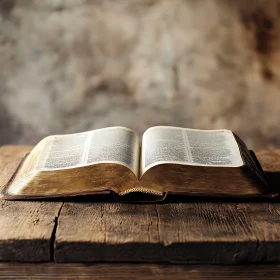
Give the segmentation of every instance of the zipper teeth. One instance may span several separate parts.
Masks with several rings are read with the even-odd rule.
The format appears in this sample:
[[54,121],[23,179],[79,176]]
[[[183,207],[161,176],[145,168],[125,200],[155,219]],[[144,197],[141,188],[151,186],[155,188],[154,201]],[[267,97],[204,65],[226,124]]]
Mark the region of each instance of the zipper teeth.
[[127,194],[135,192],[139,192],[153,195],[159,196],[163,196],[163,193],[157,191],[149,190],[141,188],[132,188],[134,189],[127,190],[118,194],[121,196],[123,196]]

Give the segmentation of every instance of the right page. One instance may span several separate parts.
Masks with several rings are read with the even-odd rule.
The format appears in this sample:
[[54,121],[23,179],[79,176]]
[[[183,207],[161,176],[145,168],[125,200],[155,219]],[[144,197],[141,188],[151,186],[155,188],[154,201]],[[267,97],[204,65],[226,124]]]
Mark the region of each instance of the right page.
[[236,167],[244,165],[239,149],[238,145],[232,132],[229,130],[224,129],[220,130],[202,130],[163,126],[157,126],[149,129],[144,133],[142,141],[142,150],[140,175],[142,176],[146,171],[156,165],[170,163],[189,165],[208,166],[213,166]]

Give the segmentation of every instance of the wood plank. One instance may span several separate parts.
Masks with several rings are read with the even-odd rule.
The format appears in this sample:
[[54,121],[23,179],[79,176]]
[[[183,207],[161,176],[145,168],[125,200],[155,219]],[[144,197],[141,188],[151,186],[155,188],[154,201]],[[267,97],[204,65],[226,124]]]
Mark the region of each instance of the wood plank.
[[258,158],[261,165],[267,176],[269,183],[272,188],[280,191],[280,149],[274,149],[272,150],[258,150],[256,151],[256,155]]
[[226,279],[230,280],[237,279],[252,279],[265,280],[280,279],[280,265],[259,265],[243,266],[193,265],[177,265],[155,264],[99,264],[64,264],[46,263],[40,264],[4,263],[0,263],[0,279],[51,279],[89,279],[93,280],[114,279],[125,279],[130,280],[133,275],[133,279],[155,279],[177,280],[184,279],[200,280],[209,279]]
[[[279,252],[280,246],[280,204],[278,203],[236,201],[232,202],[196,202],[192,201],[184,203],[148,204],[125,204],[106,202],[89,203],[85,202],[73,203],[65,203],[60,216],[56,235],[54,257],[57,262],[125,261],[149,262],[154,261],[197,263],[222,263],[227,264],[255,262],[280,262],[280,256]],[[273,175],[280,171],[280,152],[259,151],[258,156],[265,169]]]
[[1,146],[0,149],[0,191],[1,191],[3,187],[7,182],[10,178],[21,161],[24,155],[32,149],[32,146],[16,146],[10,145],[12,146],[6,145],[8,146]]
[[272,150],[264,149],[259,149],[255,151],[255,153],[264,171],[268,173],[274,173],[279,174],[280,172],[280,149],[270,149]]
[[158,228],[158,221],[154,204],[147,205],[100,202],[91,203],[85,202],[65,203],[59,219],[55,243],[55,252],[54,257],[56,261],[61,262],[121,261],[156,261],[161,259],[161,245],[159,241]]
[[[20,201],[19,201],[1,201],[0,202],[1,213],[0,211],[0,261],[30,261],[34,262],[45,261],[50,261],[52,258],[52,253],[53,235],[56,225],[57,216],[62,205],[61,202]],[[11,176],[18,165],[24,153],[28,152],[33,147],[27,146],[4,146],[0,148],[0,185],[3,186]]]
[[280,205],[268,203],[218,203],[207,202],[173,203],[154,205],[142,205],[98,202],[96,203],[65,203],[60,216],[55,243],[55,261],[60,262],[126,261],[163,261],[179,263],[183,262],[190,263],[218,263],[231,264],[249,262],[280,262],[279,252],[280,248]]
[[162,205],[157,206],[160,220],[162,220],[159,227],[161,235],[161,239],[165,247],[165,260],[173,262],[208,263],[229,264],[275,262],[280,262],[279,250],[280,248],[280,234],[279,230],[280,220],[278,213],[280,206],[266,203],[222,203],[200,202],[198,203],[185,203]]

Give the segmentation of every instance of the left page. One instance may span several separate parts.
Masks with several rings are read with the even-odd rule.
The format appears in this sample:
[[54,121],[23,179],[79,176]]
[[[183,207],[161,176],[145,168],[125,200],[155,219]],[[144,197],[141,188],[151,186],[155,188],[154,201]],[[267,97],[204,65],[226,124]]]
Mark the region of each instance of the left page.
[[140,145],[139,140],[135,132],[125,127],[111,127],[75,134],[50,136],[41,141],[42,148],[35,165],[35,169],[40,170],[53,170],[71,168],[95,164],[102,163],[115,163],[123,165],[127,167],[138,177],[139,163],[139,155]]

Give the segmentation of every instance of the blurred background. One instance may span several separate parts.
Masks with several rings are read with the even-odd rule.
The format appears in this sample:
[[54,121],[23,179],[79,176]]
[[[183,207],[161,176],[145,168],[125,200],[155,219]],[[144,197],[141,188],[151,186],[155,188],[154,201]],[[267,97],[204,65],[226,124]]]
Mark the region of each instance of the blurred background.
[[166,125],[205,129],[227,128],[233,130],[252,148],[263,148],[280,147],[280,1],[233,0],[66,0],[0,0],[0,144],[35,144],[43,137],[52,134],[70,133],[117,125],[127,126],[142,134],[149,126]]

